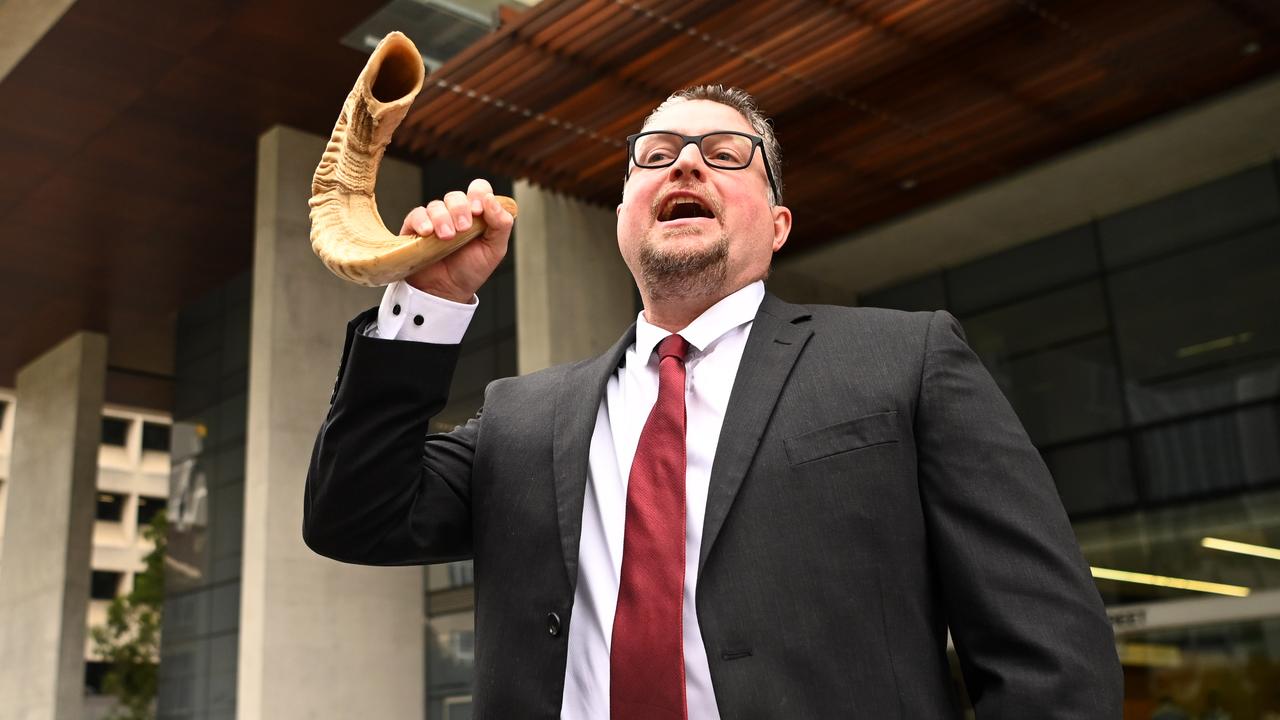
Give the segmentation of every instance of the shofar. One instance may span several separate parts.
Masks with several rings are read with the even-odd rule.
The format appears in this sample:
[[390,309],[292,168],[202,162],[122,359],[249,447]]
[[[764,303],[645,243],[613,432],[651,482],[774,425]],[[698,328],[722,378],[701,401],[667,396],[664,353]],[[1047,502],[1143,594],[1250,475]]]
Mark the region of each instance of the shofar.
[[[375,185],[379,165],[393,133],[404,118],[424,82],[424,62],[413,43],[400,32],[391,32],[377,45],[346,101],[313,178],[310,211],[312,249],[334,274],[361,285],[376,286],[391,283],[441,259],[483,233],[487,229],[482,217],[474,217],[472,227],[446,242],[434,236],[398,236],[386,228],[376,208]],[[518,209],[513,199],[499,196],[497,201],[514,216]]]

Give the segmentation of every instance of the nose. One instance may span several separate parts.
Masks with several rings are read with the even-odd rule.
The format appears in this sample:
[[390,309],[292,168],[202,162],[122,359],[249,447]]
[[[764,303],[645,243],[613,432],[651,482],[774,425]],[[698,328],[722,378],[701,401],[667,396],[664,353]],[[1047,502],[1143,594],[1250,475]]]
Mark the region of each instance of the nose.
[[669,180],[680,180],[686,173],[699,180],[704,180],[705,162],[699,148],[695,143],[689,142],[681,149],[675,161],[669,168]]

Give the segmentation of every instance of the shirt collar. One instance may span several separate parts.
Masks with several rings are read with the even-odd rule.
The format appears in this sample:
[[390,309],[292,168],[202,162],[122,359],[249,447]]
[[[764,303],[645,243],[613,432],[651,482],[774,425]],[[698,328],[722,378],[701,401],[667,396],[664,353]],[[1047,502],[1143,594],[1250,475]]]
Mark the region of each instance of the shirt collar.
[[[731,330],[753,320],[764,297],[765,291],[763,281],[756,281],[727,296],[708,309],[686,327],[678,332],[696,351],[703,351]],[[636,324],[636,349],[647,357],[651,356],[657,344],[671,333],[663,328],[650,324],[640,312]]]

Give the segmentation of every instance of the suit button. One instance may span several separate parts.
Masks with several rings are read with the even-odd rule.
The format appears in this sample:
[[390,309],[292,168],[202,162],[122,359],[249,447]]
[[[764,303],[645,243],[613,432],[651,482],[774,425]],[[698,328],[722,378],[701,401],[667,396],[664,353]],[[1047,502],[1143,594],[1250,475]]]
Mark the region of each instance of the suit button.
[[551,612],[546,616],[547,630],[551,637],[558,637],[561,632],[561,621],[559,617],[555,612]]

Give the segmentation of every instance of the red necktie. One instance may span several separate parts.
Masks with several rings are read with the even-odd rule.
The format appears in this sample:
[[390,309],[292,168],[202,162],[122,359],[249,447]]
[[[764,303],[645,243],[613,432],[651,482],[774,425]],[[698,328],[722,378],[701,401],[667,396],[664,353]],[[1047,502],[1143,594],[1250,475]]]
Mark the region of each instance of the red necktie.
[[641,433],[629,476],[620,585],[611,641],[610,700],[611,720],[686,720],[682,619],[686,531],[685,488],[686,457],[685,358],[689,345],[680,335],[670,335],[659,343],[659,387],[657,400]]

